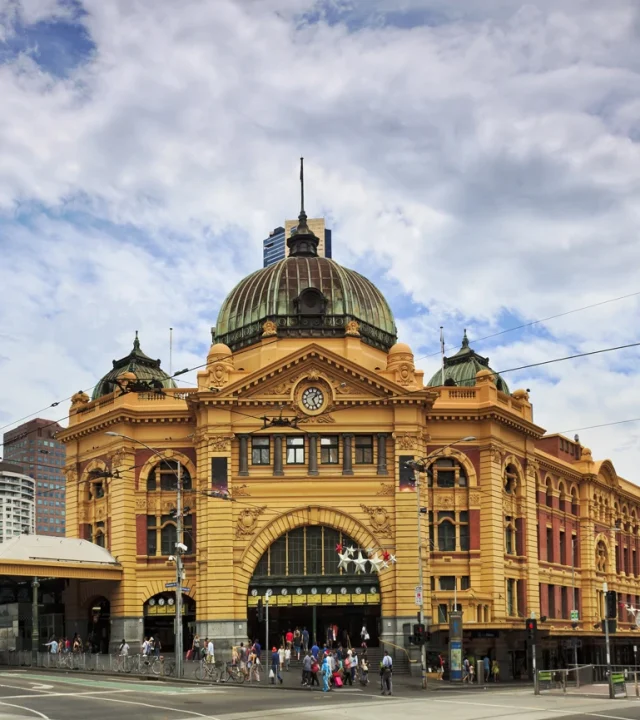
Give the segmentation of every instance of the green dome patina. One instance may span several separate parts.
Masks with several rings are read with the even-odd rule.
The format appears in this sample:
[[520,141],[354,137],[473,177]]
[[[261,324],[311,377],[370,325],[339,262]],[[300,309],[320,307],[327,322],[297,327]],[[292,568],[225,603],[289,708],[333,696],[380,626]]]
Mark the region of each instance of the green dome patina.
[[318,238],[308,228],[306,214],[302,208],[297,228],[287,242],[291,252],[287,258],[255,272],[244,279],[229,293],[220,310],[216,326],[212,331],[213,342],[226,344],[234,351],[260,341],[267,321],[275,324],[274,334],[280,337],[340,337],[346,334],[359,334],[363,342],[387,351],[395,344],[397,332],[392,312],[381,292],[368,280],[357,272],[343,267],[334,261],[317,255]]
[[160,367],[160,360],[155,360],[146,355],[141,349],[137,330],[136,332],[133,347],[129,355],[119,360],[113,360],[113,368],[98,382],[94,388],[91,399],[95,400],[114,391],[117,386],[115,381],[123,372],[133,372],[140,381],[148,382],[159,381],[164,388],[175,388],[176,384]]
[[[492,370],[489,366],[489,358],[478,355],[469,345],[469,341],[465,329],[460,350],[450,358],[444,357],[445,377],[445,385],[451,385],[467,387],[476,385],[476,374],[481,370]],[[428,387],[437,387],[442,386],[442,371],[438,370],[428,382]],[[495,373],[497,390],[508,394],[509,390],[506,383],[499,374]]]

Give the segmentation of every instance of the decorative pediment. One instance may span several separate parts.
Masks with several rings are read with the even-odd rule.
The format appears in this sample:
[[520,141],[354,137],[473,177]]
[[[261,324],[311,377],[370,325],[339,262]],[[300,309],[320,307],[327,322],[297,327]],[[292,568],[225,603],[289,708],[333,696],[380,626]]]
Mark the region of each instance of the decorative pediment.
[[[322,384],[332,394],[332,402],[378,398],[382,400],[400,397],[407,398],[414,393],[408,392],[406,388],[376,374],[317,345],[312,345],[246,377],[240,381],[226,387],[216,398],[228,400],[229,396],[236,398],[288,403],[294,400],[296,389],[300,383],[305,381]],[[429,389],[415,391],[415,400],[427,402],[431,405],[437,394]]]

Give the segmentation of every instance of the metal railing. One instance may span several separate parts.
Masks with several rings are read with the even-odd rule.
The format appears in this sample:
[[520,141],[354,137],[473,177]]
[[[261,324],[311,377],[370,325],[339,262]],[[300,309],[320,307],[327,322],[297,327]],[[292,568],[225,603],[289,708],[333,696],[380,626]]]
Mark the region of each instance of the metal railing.
[[609,665],[585,665],[572,668],[545,670],[540,670],[536,673],[534,694],[578,692],[607,696],[612,699],[628,697],[629,691],[628,685],[632,684],[635,696],[640,698],[640,671],[636,667]]

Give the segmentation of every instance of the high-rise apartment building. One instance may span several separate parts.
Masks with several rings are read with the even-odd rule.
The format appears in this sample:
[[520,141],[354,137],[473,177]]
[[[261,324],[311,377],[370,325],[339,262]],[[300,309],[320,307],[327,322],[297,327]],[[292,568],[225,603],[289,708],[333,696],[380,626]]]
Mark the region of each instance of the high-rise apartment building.
[[55,434],[63,429],[58,423],[43,419],[33,419],[4,434],[3,439],[4,446],[3,454],[6,461],[19,464],[25,473],[35,481],[36,499],[36,533],[42,535],[65,536],[65,501],[66,491],[65,476],[63,472],[65,461],[65,447],[55,439]]
[[[298,219],[294,220],[286,220],[284,228],[280,226],[274,229],[263,242],[263,267],[266,267],[287,257],[289,253],[289,249],[286,243],[286,239],[290,237],[293,229],[297,227]],[[324,218],[313,218],[307,220],[307,225],[315,235],[319,238],[319,242],[317,250],[318,256],[332,258],[332,231],[325,228],[325,223]]]
[[5,542],[18,535],[35,533],[35,481],[23,473],[22,467],[14,463],[0,462],[0,543]]

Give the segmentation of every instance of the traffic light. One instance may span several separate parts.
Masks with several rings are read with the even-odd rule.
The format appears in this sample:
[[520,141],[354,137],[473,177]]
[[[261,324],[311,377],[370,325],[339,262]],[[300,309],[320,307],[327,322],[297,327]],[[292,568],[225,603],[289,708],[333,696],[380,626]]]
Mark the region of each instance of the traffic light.
[[526,624],[527,638],[530,643],[535,644],[536,640],[537,628],[537,620],[532,618],[526,620]]
[[425,643],[426,637],[425,625],[421,623],[417,623],[419,624],[414,624],[413,629],[414,643],[417,645],[422,645]]
[[263,620],[263,602],[262,598],[259,598],[257,606],[257,619],[260,624]]
[[605,617],[609,619],[616,619],[618,615],[617,591],[607,591],[605,595]]

